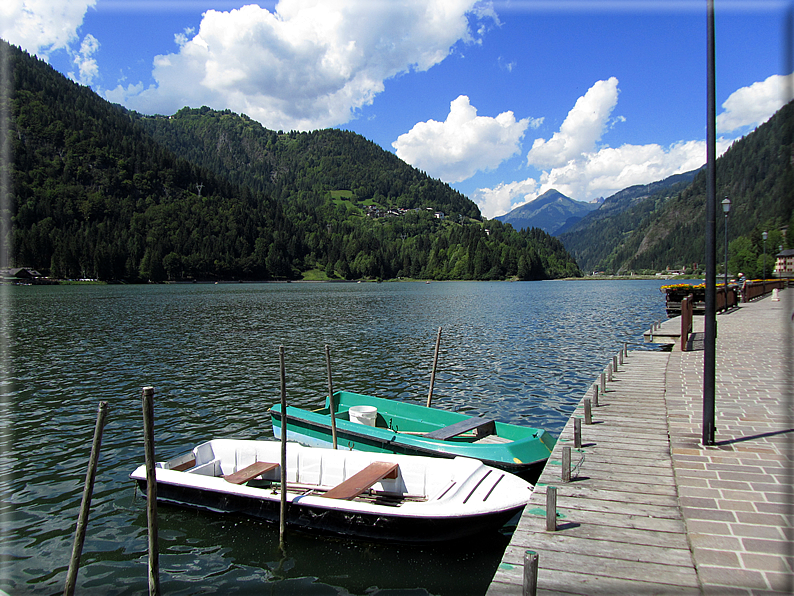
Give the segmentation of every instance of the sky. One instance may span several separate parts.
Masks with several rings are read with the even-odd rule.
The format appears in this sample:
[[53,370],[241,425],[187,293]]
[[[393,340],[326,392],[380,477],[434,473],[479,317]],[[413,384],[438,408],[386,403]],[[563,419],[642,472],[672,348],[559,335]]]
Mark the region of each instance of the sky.
[[[591,201],[637,184],[645,184],[703,166],[706,160],[707,62],[707,0],[282,0],[254,4],[225,0],[4,0],[0,5],[0,37],[43,59],[60,72],[108,100],[144,114],[173,114],[184,106],[226,109],[247,115],[273,130],[311,130],[334,127],[359,133],[433,177],[445,181],[477,203],[485,217],[495,218],[553,188],[578,201]],[[793,0],[715,0],[716,85],[718,154],[772,116],[786,101],[792,70],[787,28]]]

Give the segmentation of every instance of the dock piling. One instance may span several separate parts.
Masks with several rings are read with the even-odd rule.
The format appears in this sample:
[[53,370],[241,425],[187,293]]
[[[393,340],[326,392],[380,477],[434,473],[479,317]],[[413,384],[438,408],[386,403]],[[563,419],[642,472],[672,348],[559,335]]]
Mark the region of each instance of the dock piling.
[[623,349],[624,357],[627,358],[628,356],[628,346],[627,342],[624,342],[623,345]]
[[591,401],[588,397],[583,400],[584,408],[584,421],[586,425],[592,425],[592,420]]
[[553,532],[557,530],[556,514],[557,488],[553,486],[547,486],[546,511],[546,530]]
[[582,444],[581,441],[581,419],[575,417],[573,421],[574,423],[574,448],[581,448]]
[[433,392],[433,388],[436,374],[440,345],[442,329],[440,326],[438,329],[434,353],[433,365],[431,375],[428,395],[426,405],[429,408],[431,404]]
[[561,480],[566,483],[570,482],[571,476],[571,448],[568,446],[564,446],[562,453],[562,459]]
[[618,372],[618,360],[617,355],[613,355],[612,360],[613,371],[616,373]]
[[606,371],[607,375],[607,382],[611,383],[612,381],[613,383],[613,377],[612,362],[608,363]]
[[287,473],[286,469],[287,455],[287,412],[286,389],[285,366],[285,353],[283,344],[279,349],[280,379],[280,397],[282,417],[282,425],[280,459],[280,480],[281,484],[280,489],[279,532],[279,545],[281,550],[284,551],[284,539],[286,530],[287,486]]
[[598,386],[595,382],[593,385],[593,399],[592,404],[595,408],[599,406],[599,400],[598,402],[599,394],[599,388]]
[[154,387],[143,387],[142,394],[145,463],[147,483],[147,497],[148,549],[149,553],[148,576],[149,596],[156,596],[160,594],[157,506],[157,486],[155,464],[154,429],[154,415],[153,411]]
[[107,401],[100,401],[98,407],[97,418],[82,499],[76,528],[72,554],[69,566],[64,592],[64,596],[72,596],[75,591],[77,575],[79,570],[79,563],[84,543],[97,467],[100,448],[107,412]]
[[600,389],[602,394],[606,394],[606,376],[604,372],[603,371],[600,375]]
[[618,354],[618,360],[620,365],[623,366],[624,362],[624,354],[622,349],[621,349]]
[[539,555],[536,551],[526,550],[524,557],[524,570],[522,596],[536,596],[537,592],[537,580]]

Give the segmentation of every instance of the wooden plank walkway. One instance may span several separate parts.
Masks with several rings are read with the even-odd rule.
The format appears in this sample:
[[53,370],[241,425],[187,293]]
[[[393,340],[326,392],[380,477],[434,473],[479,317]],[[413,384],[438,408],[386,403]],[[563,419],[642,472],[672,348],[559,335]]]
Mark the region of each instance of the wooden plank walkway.
[[[794,594],[794,311],[794,291],[787,289],[780,300],[766,298],[718,315],[716,355],[716,445],[702,446],[703,347],[695,342],[692,352],[632,352],[593,412],[594,425],[582,425],[582,451],[573,450],[572,464],[581,463],[573,482],[562,484],[560,476],[562,447],[572,446],[573,420],[584,415],[581,403],[566,426],[489,588],[488,595],[522,594],[524,553],[529,550],[539,553],[538,594],[697,594],[721,596],[773,596]],[[558,531],[545,530],[545,505],[548,485],[558,487]],[[592,388],[582,399],[592,398]]]
[[[599,407],[592,409],[593,425],[582,424],[582,449],[573,449],[574,418],[584,418],[583,401],[594,396],[592,388],[585,396],[563,431],[500,564],[487,594],[491,596],[522,594],[524,553],[529,550],[539,554],[538,594],[605,594],[701,594],[678,496],[670,449],[665,398],[665,375],[670,354],[661,352],[631,352],[603,394],[599,395]],[[556,532],[546,531],[546,495],[549,484],[557,487],[558,528]],[[571,465],[575,470],[569,483],[561,482],[562,449],[566,446],[572,447]]]

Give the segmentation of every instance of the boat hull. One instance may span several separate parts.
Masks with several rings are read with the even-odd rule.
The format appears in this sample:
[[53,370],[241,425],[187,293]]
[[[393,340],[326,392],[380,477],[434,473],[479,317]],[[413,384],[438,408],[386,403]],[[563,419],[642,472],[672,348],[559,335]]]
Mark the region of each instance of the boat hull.
[[[459,456],[477,459],[490,466],[533,479],[540,474],[556,442],[554,438],[543,430],[495,422],[496,435],[510,437],[510,442],[490,444],[476,443],[469,438],[455,438],[451,440],[437,440],[426,438],[421,434],[468,419],[466,415],[346,392],[336,392],[335,399],[337,445],[342,448],[373,452],[453,458]],[[325,409],[313,412],[291,407],[287,408],[287,438],[309,446],[332,447],[332,430],[328,404]],[[353,405],[373,405],[378,408],[378,425],[373,427],[349,421],[346,410]],[[280,438],[282,426],[282,413],[279,405],[274,405],[270,411],[274,435]],[[405,434],[393,429],[397,419],[404,425],[416,430],[411,434]]]
[[[353,513],[290,503],[287,508],[286,526],[300,531],[382,542],[416,544],[442,543],[494,532],[501,528],[523,509],[523,505],[512,509],[485,514],[455,518],[395,517],[357,512]],[[279,524],[280,502],[276,500],[221,493],[209,490],[196,490],[159,481],[157,485],[157,502],[175,506],[222,514],[237,514],[275,524]],[[146,480],[138,480],[138,484],[145,495]]]

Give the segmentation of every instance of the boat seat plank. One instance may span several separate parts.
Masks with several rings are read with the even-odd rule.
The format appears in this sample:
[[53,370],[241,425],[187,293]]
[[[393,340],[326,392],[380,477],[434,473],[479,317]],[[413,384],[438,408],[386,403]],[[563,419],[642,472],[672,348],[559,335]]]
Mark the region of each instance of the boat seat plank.
[[475,437],[483,437],[495,433],[495,421],[491,419],[473,417],[468,419],[436,430],[424,435],[425,438],[441,440],[447,440],[468,431],[474,431]]
[[169,469],[176,471],[184,471],[190,469],[196,465],[196,459],[194,458],[182,463],[174,466]]
[[242,484],[262,474],[279,467],[279,463],[263,462],[256,462],[231,474],[225,475],[223,477],[226,481],[235,484]]
[[322,497],[346,500],[352,499],[371,487],[379,481],[385,478],[397,478],[399,464],[390,462],[373,462],[365,468],[325,493]]

